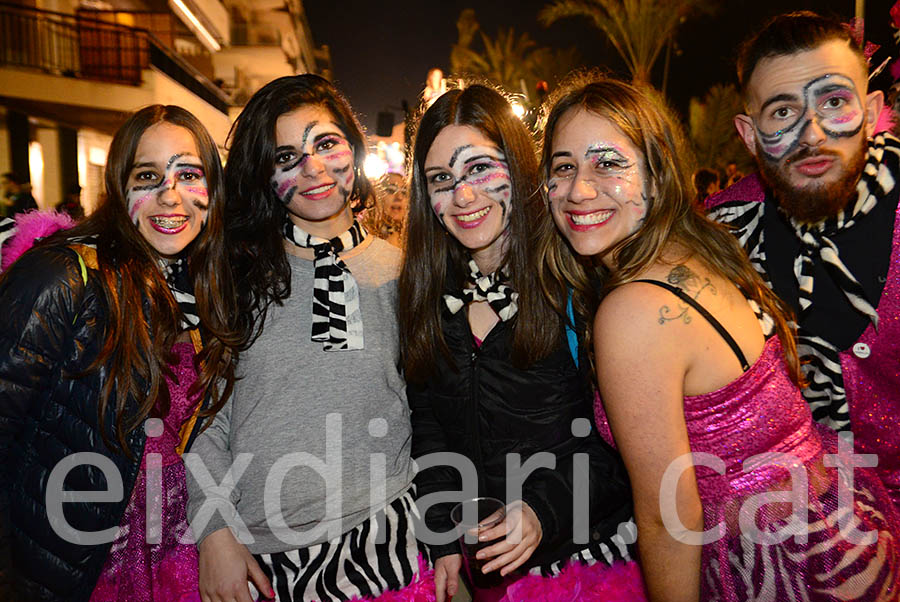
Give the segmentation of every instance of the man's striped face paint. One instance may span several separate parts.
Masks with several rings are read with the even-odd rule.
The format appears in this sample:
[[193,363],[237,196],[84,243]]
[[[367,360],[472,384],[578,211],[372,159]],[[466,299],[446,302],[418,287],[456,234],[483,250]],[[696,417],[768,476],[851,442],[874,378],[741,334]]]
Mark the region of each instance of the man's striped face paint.
[[841,74],[827,74],[808,81],[797,92],[784,92],[776,94],[762,102],[760,109],[753,119],[763,156],[770,162],[777,162],[796,151],[806,131],[815,122],[829,138],[834,139],[853,137],[859,134],[864,124],[865,112],[860,94],[852,79]]

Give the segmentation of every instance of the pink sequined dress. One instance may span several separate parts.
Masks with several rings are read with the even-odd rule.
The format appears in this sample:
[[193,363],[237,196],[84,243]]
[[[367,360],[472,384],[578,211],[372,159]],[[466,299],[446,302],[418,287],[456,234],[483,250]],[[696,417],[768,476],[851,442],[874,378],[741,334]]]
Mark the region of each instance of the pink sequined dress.
[[[853,503],[838,504],[838,493],[852,491],[848,482],[835,468],[829,468],[827,455],[837,451],[837,434],[813,422],[809,408],[789,376],[778,337],[769,338],[759,359],[735,381],[711,393],[684,397],[684,410],[691,451],[714,455],[722,461],[717,470],[697,465],[696,477],[704,512],[705,531],[713,530],[710,543],[705,543],[702,555],[701,601],[837,602],[845,600],[884,601],[900,599],[900,520],[881,481],[869,470],[857,468],[853,471]],[[789,503],[764,504],[754,513],[752,504],[763,502],[767,491],[790,490],[792,484],[808,498],[796,506],[799,519],[792,519]],[[599,431],[607,441],[613,442],[600,398],[595,399],[595,414]],[[841,525],[852,526],[871,540],[851,542],[840,534]],[[749,459],[756,455],[761,464],[754,467]],[[788,469],[774,465],[781,460]]]
[[[177,382],[167,378],[171,401],[170,411],[162,422],[161,434],[149,427],[141,468],[129,503],[122,518],[119,531],[91,597],[91,602],[200,602],[198,587],[198,556],[186,518],[187,496],[184,465],[176,449],[180,442],[179,429],[191,416],[199,399],[188,397],[188,389],[198,377],[193,363],[194,349],[191,343],[178,343],[172,348],[178,359],[173,369]],[[160,528],[148,532],[146,519],[148,505],[161,516]],[[161,473],[161,486],[154,486],[152,477]],[[151,496],[148,504],[148,474],[151,474]],[[186,543],[179,542],[186,533]]]

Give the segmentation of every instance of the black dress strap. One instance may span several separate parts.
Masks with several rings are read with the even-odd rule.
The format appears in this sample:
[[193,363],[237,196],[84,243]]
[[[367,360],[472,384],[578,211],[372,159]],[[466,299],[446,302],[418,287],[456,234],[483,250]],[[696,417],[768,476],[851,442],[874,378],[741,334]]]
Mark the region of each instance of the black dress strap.
[[659,286],[669,291],[677,296],[686,303],[698,311],[714,328],[731,348],[737,357],[741,365],[743,371],[746,372],[750,367],[741,349],[733,338],[716,318],[713,317],[705,308],[679,288],[661,281],[649,279],[640,279],[632,282],[643,282]]

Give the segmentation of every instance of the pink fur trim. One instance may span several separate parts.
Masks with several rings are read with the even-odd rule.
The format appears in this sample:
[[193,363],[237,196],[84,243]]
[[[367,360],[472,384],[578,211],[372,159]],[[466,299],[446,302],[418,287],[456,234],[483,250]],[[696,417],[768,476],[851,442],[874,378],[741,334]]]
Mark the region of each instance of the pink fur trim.
[[375,598],[362,598],[354,597],[350,602],[432,602],[436,601],[434,577],[434,572],[425,559],[420,555],[418,559],[418,571],[411,583],[401,590],[390,590]]
[[15,215],[16,233],[3,245],[2,260],[0,264],[0,271],[4,271],[17,259],[35,244],[37,239],[46,237],[60,230],[69,229],[75,225],[74,220],[67,214],[54,211],[46,211],[35,210]]
[[874,135],[883,132],[891,132],[896,122],[897,117],[891,107],[885,105],[880,113],[874,129]]
[[747,202],[752,201],[763,202],[765,198],[765,194],[761,180],[758,174],[755,173],[744,177],[726,189],[707,198],[705,202],[706,209],[710,210],[724,203],[731,201],[740,201]]
[[507,588],[507,594],[500,602],[528,602],[540,600],[560,602],[647,602],[647,597],[640,570],[636,562],[618,562],[610,566],[600,563],[589,565],[578,562],[570,562],[559,575],[552,577],[529,575],[517,581]]

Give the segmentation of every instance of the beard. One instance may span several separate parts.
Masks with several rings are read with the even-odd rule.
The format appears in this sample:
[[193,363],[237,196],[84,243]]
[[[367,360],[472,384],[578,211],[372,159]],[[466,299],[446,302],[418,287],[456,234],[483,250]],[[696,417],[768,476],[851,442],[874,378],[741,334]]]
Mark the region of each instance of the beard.
[[837,180],[830,183],[813,184],[803,187],[796,187],[790,179],[788,172],[791,163],[817,156],[828,155],[840,158],[838,154],[831,151],[819,151],[805,148],[774,164],[766,160],[759,142],[757,141],[757,161],[762,179],[773,192],[780,209],[788,216],[802,223],[812,224],[835,216],[856,198],[856,187],[867,160],[868,141],[866,136],[861,136],[861,143],[842,168]]

